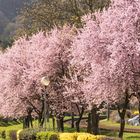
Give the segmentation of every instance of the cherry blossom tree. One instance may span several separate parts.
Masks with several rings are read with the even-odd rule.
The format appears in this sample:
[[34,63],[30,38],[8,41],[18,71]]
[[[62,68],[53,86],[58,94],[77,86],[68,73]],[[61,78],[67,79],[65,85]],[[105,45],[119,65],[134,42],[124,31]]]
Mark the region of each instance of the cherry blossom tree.
[[[76,70],[76,74],[84,79],[83,82],[79,83],[81,88],[85,95],[86,102],[91,108],[94,106],[99,107],[103,102],[114,103],[118,105],[118,109],[121,120],[121,123],[119,137],[122,137],[125,124],[124,118],[126,110],[129,100],[133,93],[137,93],[135,94],[138,95],[139,89],[139,49],[139,28],[140,2],[135,0],[123,0],[115,1],[117,0],[112,0],[112,3],[108,9],[103,11],[102,13],[98,12],[93,15],[86,15],[84,18],[85,26],[80,31],[74,42],[73,47],[72,53],[73,57],[71,63]],[[119,105],[121,101],[124,104],[122,110]]]
[[1,107],[1,113],[6,116],[11,116],[15,117],[21,115],[19,116],[23,116],[26,112],[28,106],[32,107],[34,111],[39,117],[41,119],[43,111],[44,105],[42,98],[42,93],[44,89],[40,82],[41,78],[46,75],[50,77],[51,83],[47,90],[49,90],[48,101],[52,110],[59,114],[64,111],[67,105],[65,100],[61,92],[63,92],[63,89],[61,85],[62,81],[62,78],[64,74],[64,69],[67,65],[67,55],[69,52],[67,51],[71,43],[73,36],[73,29],[67,26],[62,29],[55,28],[48,33],[40,32],[33,36],[29,38],[24,37],[16,41],[13,46],[9,49],[3,54],[1,54],[0,71],[0,77],[4,80],[0,83],[0,87],[2,102],[6,102]]
[[[129,1],[130,0],[124,0],[116,1],[114,0],[112,6],[108,9],[107,13],[103,12],[102,16],[105,22],[103,27],[104,31],[106,30],[107,35],[106,33],[107,38],[111,39],[113,41],[109,45],[107,49],[111,51],[111,57],[109,65],[110,65],[110,82],[107,83],[109,83],[111,87],[109,92],[107,93],[115,93],[111,96],[116,97],[115,95],[119,95],[118,96],[118,100],[116,100],[118,103],[118,110],[121,120],[120,130],[119,137],[123,137],[123,132],[125,125],[125,115],[126,111],[130,98],[134,93],[138,96],[139,90],[139,74],[138,76],[140,63],[139,54],[140,56],[139,47],[140,47],[139,40],[139,28],[140,2],[138,1],[133,0]],[[122,95],[123,106],[122,110],[119,105],[120,101]],[[107,15],[110,15],[110,18],[107,19]]]
[[15,42],[11,49],[8,49],[5,53],[0,55],[1,60],[0,65],[0,77],[2,80],[0,84],[0,88],[1,98],[0,103],[3,104],[0,109],[2,113],[7,116],[22,116],[26,113],[28,106],[32,107],[43,123],[43,119],[42,116],[44,107],[42,93],[46,89],[41,85],[40,80],[43,76],[47,76],[50,78],[51,82],[48,88],[48,93],[47,102],[51,109],[59,119],[58,124],[63,132],[63,114],[66,110],[70,110],[70,104],[74,103],[79,107],[80,105],[82,110],[79,114],[80,116],[76,126],[80,125],[79,124],[85,108],[89,111],[89,123],[92,119],[93,123],[91,127],[93,133],[98,134],[99,112],[105,103],[110,104],[115,104],[117,107],[121,121],[119,137],[123,137],[123,132],[125,125],[125,114],[131,96],[136,95],[140,102],[140,31],[140,1],[136,0],[112,0],[110,7],[106,10],[92,14],[84,15],[83,20],[84,25],[82,29],[76,30],[78,35],[74,35],[74,29],[69,27],[63,27],[63,29],[55,28],[48,33],[40,32],[29,38],[24,37]]

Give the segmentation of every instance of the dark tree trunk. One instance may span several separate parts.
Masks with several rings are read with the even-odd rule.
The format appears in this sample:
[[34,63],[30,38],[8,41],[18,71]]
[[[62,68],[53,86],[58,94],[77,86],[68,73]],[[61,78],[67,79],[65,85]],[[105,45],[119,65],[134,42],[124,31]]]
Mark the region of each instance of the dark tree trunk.
[[26,117],[28,116],[24,116],[23,119],[23,129],[28,128],[29,128],[27,124],[27,118]]
[[107,118],[108,122],[110,118],[110,109],[108,103],[107,105]]
[[92,127],[91,120],[91,113],[88,114],[87,127],[87,131],[88,133],[92,133],[91,125]]
[[79,115],[79,117],[75,124],[76,126],[76,131],[79,132],[80,132],[80,122],[81,122],[84,111],[84,110],[83,106]]
[[120,125],[119,138],[122,138],[123,136],[123,134],[125,126],[125,119],[123,118],[121,118]]
[[121,109],[118,104],[118,111],[120,118],[120,127],[119,134],[119,138],[122,138],[123,136],[124,129],[125,127],[125,116],[128,104],[129,104],[129,97],[130,99],[128,92],[128,90],[126,90],[125,93],[125,98],[124,103],[122,109]]
[[44,120],[44,118],[42,114],[40,114],[38,120],[39,123],[39,127],[43,128]]
[[57,131],[60,132],[60,120],[57,116],[56,120],[57,124]]
[[58,132],[64,132],[64,117],[60,116],[58,116],[57,119],[57,128]]
[[29,108],[28,111],[28,117],[27,115],[28,121],[28,126],[32,128],[33,128],[32,118],[32,114],[31,116],[33,109]]
[[60,117],[60,124],[61,132],[64,132],[64,117]]
[[55,132],[55,119],[53,115],[52,116],[53,129]]
[[33,109],[29,107],[27,109],[27,116],[24,117],[23,124],[23,128],[28,128],[32,127],[33,129],[32,118],[32,114],[31,116]]
[[91,111],[91,119],[92,129],[92,133],[95,135],[99,134],[99,114],[97,112],[97,107],[93,107]]
[[71,128],[74,128],[74,112],[72,112],[71,115]]
[[139,125],[140,123],[140,100],[138,105],[139,117]]
[[31,115],[30,117],[30,125],[32,129],[33,127],[33,120]]

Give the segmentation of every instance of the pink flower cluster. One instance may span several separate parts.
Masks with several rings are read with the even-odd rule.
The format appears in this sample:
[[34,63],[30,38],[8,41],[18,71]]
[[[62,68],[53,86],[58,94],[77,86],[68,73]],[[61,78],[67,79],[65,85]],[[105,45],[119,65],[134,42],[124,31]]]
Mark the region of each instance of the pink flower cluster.
[[85,15],[83,18],[83,28],[79,29],[72,27],[66,26],[62,28],[55,28],[48,33],[44,32],[40,32],[30,37],[24,37],[14,42],[13,46],[0,55],[0,105],[1,103],[0,112],[5,116],[23,116],[26,112],[26,107],[31,106],[36,110],[41,110],[41,99],[44,88],[39,81],[43,76],[47,76],[50,78],[51,82],[48,88],[49,95],[48,97],[48,101],[52,110],[56,112],[62,112],[70,109],[70,103],[75,102],[86,105],[90,108],[94,105],[99,105],[103,102],[114,103],[123,101],[124,95],[126,88],[130,94],[134,93],[139,96],[140,86],[140,0],[112,0],[110,7],[106,10],[92,14]]

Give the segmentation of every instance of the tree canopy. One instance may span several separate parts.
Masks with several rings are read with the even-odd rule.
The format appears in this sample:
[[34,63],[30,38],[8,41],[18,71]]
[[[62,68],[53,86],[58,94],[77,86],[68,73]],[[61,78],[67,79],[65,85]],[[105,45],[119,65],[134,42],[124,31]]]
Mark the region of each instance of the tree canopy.
[[81,18],[84,14],[96,12],[94,11],[99,10],[103,10],[104,7],[108,7],[110,1],[108,0],[68,0],[70,1],[64,0],[40,0],[33,3],[33,4],[26,7],[23,10],[20,15],[20,19],[18,19],[21,25],[20,29],[18,30],[17,31],[17,36],[24,35],[22,34],[27,34],[31,35],[31,34],[36,32],[39,30],[49,30],[53,28],[55,26],[62,26],[65,24],[74,24],[78,27],[81,27]]

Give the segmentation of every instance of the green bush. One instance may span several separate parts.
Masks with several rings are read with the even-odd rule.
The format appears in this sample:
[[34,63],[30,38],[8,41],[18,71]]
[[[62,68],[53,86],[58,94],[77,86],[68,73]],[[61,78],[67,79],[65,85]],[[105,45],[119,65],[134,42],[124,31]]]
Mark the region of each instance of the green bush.
[[7,131],[4,130],[0,131],[0,138],[6,139],[6,132]]
[[38,134],[37,132],[36,139],[37,140],[59,140],[59,136],[58,133],[52,132],[39,132]]
[[48,132],[39,132],[39,130],[31,129],[26,129],[22,131],[19,134],[19,136],[20,140],[120,140],[118,139],[113,138],[109,137],[108,137],[101,135],[95,135],[97,136],[87,133],[64,133]]
[[36,136],[36,140],[47,140],[48,134],[49,133],[43,132],[38,132]]
[[39,133],[39,130],[35,129],[25,129],[19,133],[19,139],[22,140],[36,140],[36,135],[38,131]]
[[59,136],[58,133],[53,132],[49,132],[48,135],[48,140],[59,140]]

